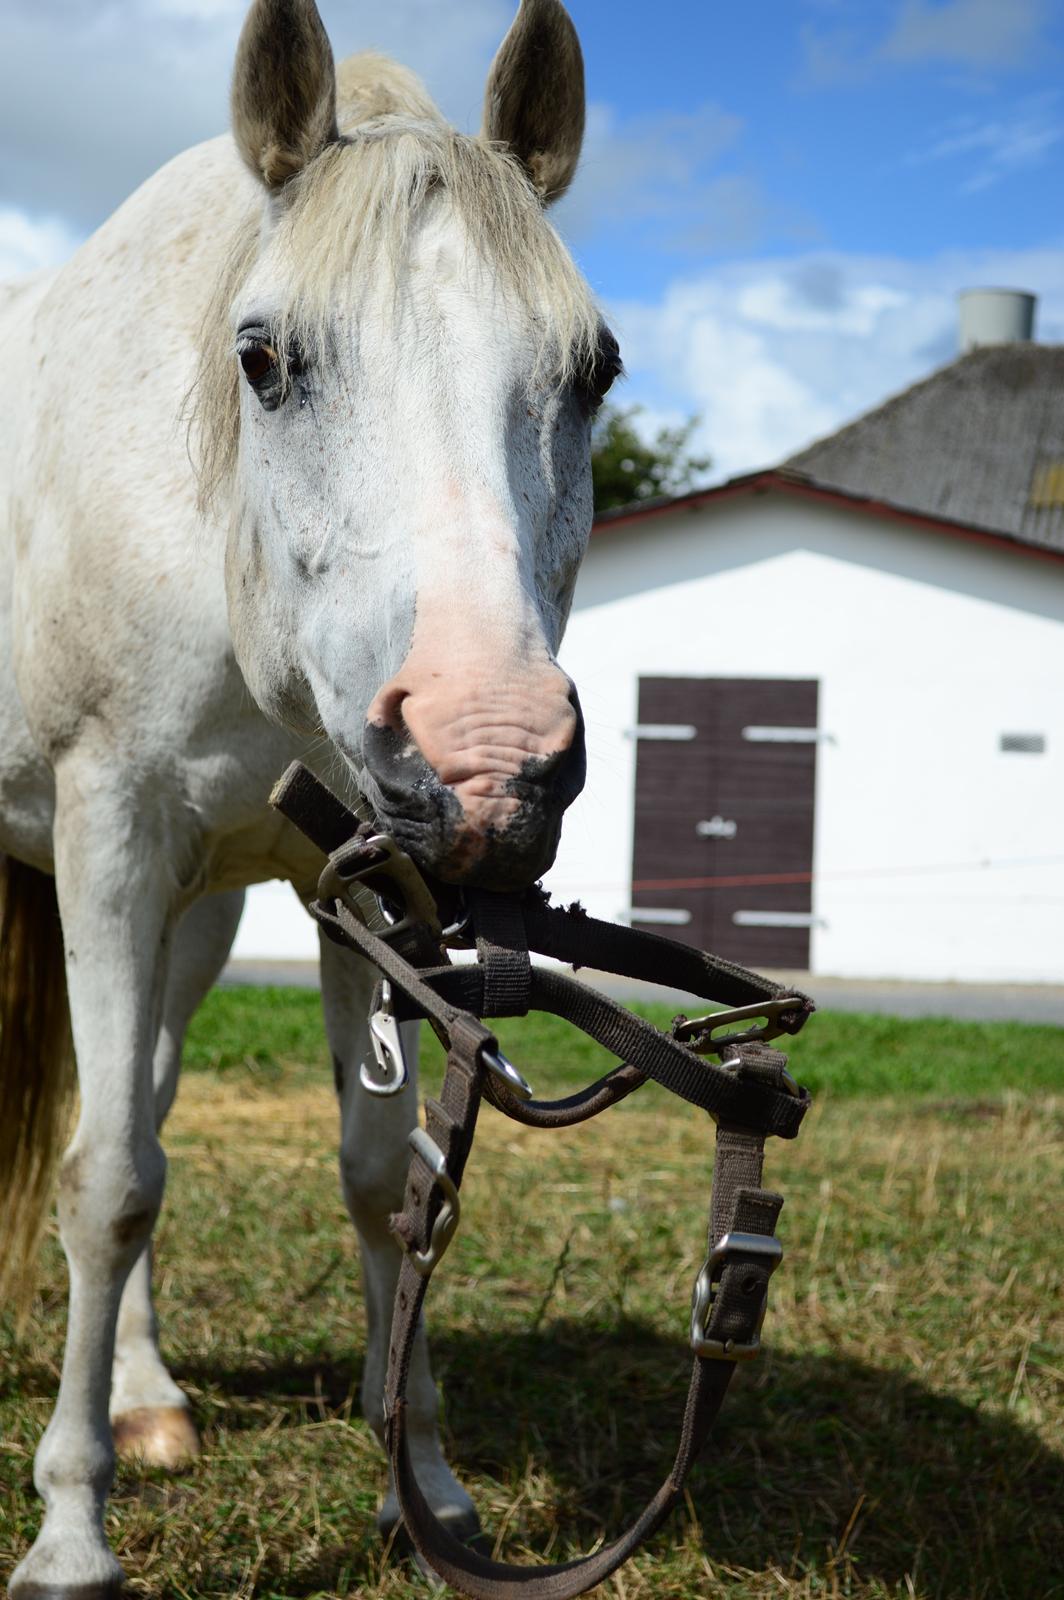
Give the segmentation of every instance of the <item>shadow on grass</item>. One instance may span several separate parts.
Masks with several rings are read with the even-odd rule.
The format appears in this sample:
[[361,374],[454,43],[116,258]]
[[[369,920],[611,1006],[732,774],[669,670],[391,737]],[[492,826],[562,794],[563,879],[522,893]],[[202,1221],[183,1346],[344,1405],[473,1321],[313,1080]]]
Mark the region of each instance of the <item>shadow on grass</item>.
[[[849,1558],[860,1578],[894,1588],[911,1575],[922,1593],[944,1600],[1040,1600],[1059,1592],[1064,1534],[1064,1463],[1019,1424],[933,1392],[911,1377],[835,1356],[767,1352],[760,1366],[739,1371],[706,1456],[688,1484],[704,1547],[714,1560],[757,1571],[773,1566],[797,1574]],[[533,1334],[436,1335],[433,1359],[445,1398],[449,1453],[459,1475],[514,1481],[532,1460],[547,1477],[549,1504],[529,1508],[522,1531],[533,1545],[545,1545],[552,1524],[583,1548],[617,1533],[659,1486],[675,1449],[689,1369],[682,1348],[636,1322],[599,1332],[562,1321]],[[356,1380],[349,1365],[281,1362],[264,1368],[184,1371],[228,1399],[227,1425],[239,1424],[241,1398],[299,1411],[307,1397],[338,1409],[348,1403]],[[316,1594],[364,1574],[367,1558],[351,1547],[325,1552],[307,1572],[261,1570],[259,1593]],[[655,1541],[663,1555],[680,1534],[678,1516]]]

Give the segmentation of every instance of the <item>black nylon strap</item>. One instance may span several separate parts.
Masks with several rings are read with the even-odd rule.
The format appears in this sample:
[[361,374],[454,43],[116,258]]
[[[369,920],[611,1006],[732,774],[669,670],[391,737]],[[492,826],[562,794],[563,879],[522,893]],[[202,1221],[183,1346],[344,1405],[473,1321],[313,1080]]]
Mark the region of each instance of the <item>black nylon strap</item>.
[[794,994],[800,1005],[784,1031],[796,1033],[815,1008],[809,997],[716,956],[656,935],[599,921],[573,908],[567,911],[551,907],[541,897],[530,896],[524,914],[530,948],[578,968],[582,966],[648,981],[737,1007]]
[[479,970],[483,973],[482,1009],[475,1013],[480,1016],[525,1016],[530,1008],[532,972],[521,904],[516,898],[471,889],[468,897],[475,928]]

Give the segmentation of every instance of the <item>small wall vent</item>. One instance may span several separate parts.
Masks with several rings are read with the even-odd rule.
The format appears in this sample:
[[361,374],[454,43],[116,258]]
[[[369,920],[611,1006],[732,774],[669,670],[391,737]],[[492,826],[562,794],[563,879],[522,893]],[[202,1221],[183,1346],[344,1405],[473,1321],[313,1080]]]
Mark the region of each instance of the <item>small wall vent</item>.
[[1003,733],[1000,737],[1000,751],[1006,753],[1044,754],[1046,749],[1046,740],[1044,735],[1040,734],[1012,733]]

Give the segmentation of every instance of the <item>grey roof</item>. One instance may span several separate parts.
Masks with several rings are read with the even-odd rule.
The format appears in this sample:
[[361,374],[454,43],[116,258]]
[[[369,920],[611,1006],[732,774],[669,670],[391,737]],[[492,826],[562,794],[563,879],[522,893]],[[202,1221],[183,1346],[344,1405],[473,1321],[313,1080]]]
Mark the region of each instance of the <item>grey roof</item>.
[[917,513],[1002,534],[1022,542],[1064,552],[1064,346],[1018,343],[974,350],[830,436],[786,460],[782,470],[825,488],[885,502]]

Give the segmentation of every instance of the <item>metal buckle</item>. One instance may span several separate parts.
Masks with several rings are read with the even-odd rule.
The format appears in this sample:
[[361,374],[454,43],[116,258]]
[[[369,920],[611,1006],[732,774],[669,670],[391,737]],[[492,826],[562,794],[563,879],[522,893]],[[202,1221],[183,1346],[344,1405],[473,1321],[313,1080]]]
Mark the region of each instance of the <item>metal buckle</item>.
[[429,1277],[445,1252],[459,1224],[461,1208],[458,1190],[448,1172],[443,1153],[423,1128],[417,1127],[410,1133],[408,1142],[413,1151],[420,1156],[432,1173],[434,1183],[443,1191],[444,1201],[434,1222],[428,1248],[425,1252],[408,1249],[408,1255],[417,1273],[423,1277]]
[[775,1271],[783,1257],[782,1245],[777,1237],[731,1230],[711,1249],[696,1279],[692,1297],[690,1341],[693,1352],[703,1358],[717,1360],[747,1360],[755,1358],[760,1350],[760,1332],[767,1306],[767,1294],[763,1301],[753,1342],[743,1344],[730,1339],[725,1341],[709,1338],[706,1331],[716,1294],[717,1283],[730,1258],[737,1255],[752,1255],[766,1258],[769,1262],[769,1276]]
[[[367,921],[364,914],[350,895],[351,885],[362,884],[375,895],[387,926],[378,932],[379,937],[389,941],[416,923],[424,924],[433,938],[440,939],[442,932],[435,899],[415,863],[388,835],[378,834],[354,846],[345,846],[330,857],[319,879],[318,898],[325,902],[338,899],[362,922]],[[391,897],[386,890],[394,887],[402,910],[397,917],[387,904]],[[360,863],[358,859],[371,850],[380,858]],[[385,881],[385,891],[375,885],[373,879],[379,877]],[[349,869],[345,860],[348,855],[356,856],[355,864]]]
[[[673,1035],[677,1041],[685,1043],[697,1054],[716,1054],[731,1046],[774,1039],[787,1032],[780,1020],[785,1014],[801,1010],[803,1002],[793,995],[777,999],[717,1012],[682,1022],[675,1027]],[[753,1018],[765,1018],[765,1024],[715,1038],[715,1029]]]
[[374,1077],[367,1061],[360,1067],[360,1082],[367,1092],[380,1097],[389,1097],[402,1092],[409,1079],[409,1072],[401,1037],[400,1028],[392,1007],[392,987],[389,979],[381,979],[381,1004],[369,1019],[370,1040],[381,1077]]
[[[721,1041],[721,1054],[720,1069],[738,1075],[744,1068],[744,1062],[738,1049],[728,1041]],[[774,1066],[772,1070],[778,1072],[781,1090],[795,1098],[799,1098],[803,1091],[786,1066]],[[733,1053],[725,1058],[724,1054],[725,1049],[730,1049]],[[695,1052],[702,1054],[705,1050]]]

